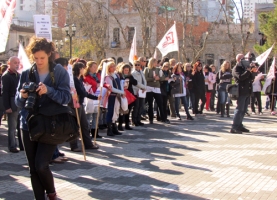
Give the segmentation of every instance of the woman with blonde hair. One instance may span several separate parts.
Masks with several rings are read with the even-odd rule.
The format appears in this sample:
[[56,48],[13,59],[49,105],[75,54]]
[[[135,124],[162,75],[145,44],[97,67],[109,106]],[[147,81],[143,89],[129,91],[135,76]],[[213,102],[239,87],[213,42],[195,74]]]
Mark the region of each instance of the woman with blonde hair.
[[[93,93],[95,93],[100,83],[101,77],[99,73],[98,74],[96,73],[97,69],[97,63],[94,61],[88,61],[86,65],[85,71],[84,75],[83,80],[84,83],[90,86],[90,91]],[[96,137],[98,138],[102,138],[103,137],[98,134],[98,129],[96,126],[96,123],[97,113],[88,113],[90,114],[86,114],[87,119],[91,133],[92,137],[94,137],[95,131],[96,127],[97,128],[97,133]]]
[[232,83],[232,74],[230,62],[225,60],[222,64],[221,67],[220,71],[217,73],[216,78],[216,82],[218,85],[218,93],[220,105],[221,117],[224,117],[225,111],[225,105],[226,107],[226,111],[227,117],[230,117],[229,113],[230,107],[230,99],[228,98],[228,94],[226,90],[227,85]]
[[115,63],[113,62],[108,62],[106,67],[105,86],[109,89],[110,93],[108,99],[108,103],[107,114],[106,118],[108,130],[107,129],[107,134],[108,136],[121,135],[120,131],[119,133],[115,121],[112,120],[114,112],[114,108],[117,95],[120,95],[124,97],[125,95],[123,88],[121,88],[121,85],[119,76],[115,73],[116,67]]
[[165,78],[161,70],[157,66],[157,60],[154,58],[150,58],[148,65],[144,70],[145,80],[146,78],[147,83],[147,87],[146,102],[147,100],[149,106],[148,111],[148,113],[150,124],[153,124],[153,117],[154,119],[153,112],[153,100],[155,99],[156,102],[159,110],[160,111],[160,115],[162,122],[167,123],[171,123],[166,118],[163,106],[162,105],[162,99],[160,87],[160,81],[163,81]]

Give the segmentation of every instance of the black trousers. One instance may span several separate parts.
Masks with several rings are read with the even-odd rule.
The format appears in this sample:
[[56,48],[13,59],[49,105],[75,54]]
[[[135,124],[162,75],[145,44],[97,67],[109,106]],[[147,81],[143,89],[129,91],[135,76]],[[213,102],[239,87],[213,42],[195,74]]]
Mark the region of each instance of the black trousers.
[[136,97],[138,98],[135,100],[132,114],[132,119],[133,123],[137,123],[141,121],[141,115],[144,109],[144,103],[145,99],[143,98]]
[[[168,95],[161,95],[162,97],[162,107],[164,110],[165,119],[167,119],[167,115],[168,103]],[[174,116],[173,112],[172,115]]]
[[[276,98],[277,96],[275,95],[268,95],[270,101],[268,102],[270,102],[269,106],[272,112],[273,111],[274,111],[275,106],[276,102]],[[272,104],[272,100],[273,98],[273,102]]]
[[160,112],[160,116],[162,121],[166,120],[165,113],[164,115],[164,110],[162,106],[163,103],[162,99],[162,95],[158,93],[151,92],[147,92],[146,97],[146,101],[147,101],[149,106],[148,111],[149,120],[152,121],[153,121],[153,100],[155,99],[156,102],[159,110]]
[[[195,114],[199,114],[199,111],[202,112],[206,101],[205,92],[205,91],[199,91],[195,93],[195,105],[194,103],[195,109],[194,107]],[[200,100],[201,100],[200,110],[198,110],[199,99]]]
[[55,193],[54,180],[52,173],[49,168],[49,163],[52,159],[53,154],[57,146],[58,145],[52,145],[36,142],[30,140],[29,133],[28,131],[22,130],[22,135],[25,152],[28,161],[29,169],[31,177],[31,182],[34,194],[36,200],[45,200],[45,191],[47,194],[51,193]]
[[258,111],[259,113],[262,112],[262,107],[261,96],[261,92],[253,92],[251,96],[250,102],[251,104],[251,108],[252,112],[255,112],[255,102],[257,99],[258,107]]

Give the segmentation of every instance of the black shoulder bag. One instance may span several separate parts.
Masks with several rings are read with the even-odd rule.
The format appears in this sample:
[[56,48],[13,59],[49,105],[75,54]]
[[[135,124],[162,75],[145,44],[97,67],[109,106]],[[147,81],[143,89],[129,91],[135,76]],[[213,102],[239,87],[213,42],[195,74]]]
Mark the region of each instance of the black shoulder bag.
[[[79,134],[79,128],[74,110],[70,107],[61,105],[53,101],[52,101],[46,106],[42,106],[35,110],[35,112],[30,113],[27,119],[28,127],[29,128],[30,140],[48,144],[55,145],[60,144],[64,142],[69,142],[74,140],[78,138]],[[56,89],[54,75],[53,69],[54,70],[53,66],[50,66],[50,74],[52,83]],[[35,77],[33,72],[34,68],[32,67],[29,74],[30,80],[35,80],[30,77],[31,76]]]

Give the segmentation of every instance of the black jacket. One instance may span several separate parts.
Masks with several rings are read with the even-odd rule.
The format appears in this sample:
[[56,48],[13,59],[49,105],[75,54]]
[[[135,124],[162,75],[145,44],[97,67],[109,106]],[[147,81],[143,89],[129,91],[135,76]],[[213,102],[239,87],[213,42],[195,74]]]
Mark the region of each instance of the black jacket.
[[192,77],[193,88],[193,92],[195,93],[202,94],[200,93],[205,93],[205,79],[204,75],[202,71],[199,72],[198,70]]
[[252,91],[252,85],[253,79],[250,71],[246,70],[240,63],[237,63],[235,67],[234,67],[232,71],[233,78],[234,78],[236,83],[238,84],[239,88],[239,95],[251,95]]
[[1,79],[2,79],[2,95],[4,107],[6,110],[12,108],[11,101],[11,97],[15,97],[17,88],[19,82],[20,76],[20,74],[16,73],[11,73],[8,69],[3,75]]
[[82,79],[78,79],[77,77],[74,77],[74,83],[78,97],[79,97],[79,103],[82,104],[83,104],[85,96],[86,97],[88,97],[86,98],[97,100],[98,98],[98,97],[88,93],[85,89],[85,87],[84,87]]
[[130,79],[129,80],[129,84],[127,90],[130,92],[134,95],[133,87],[131,86],[136,86],[138,83],[136,79],[133,79],[135,78],[131,75],[123,77],[124,76],[120,73],[118,73],[120,78],[120,80]]
[[[161,93],[164,97],[165,96],[169,95],[171,91],[171,87],[169,83],[168,84],[168,80],[164,80],[160,81],[160,87]],[[166,77],[170,78],[171,74],[169,70],[167,72],[163,71],[163,73],[165,77],[166,79]]]

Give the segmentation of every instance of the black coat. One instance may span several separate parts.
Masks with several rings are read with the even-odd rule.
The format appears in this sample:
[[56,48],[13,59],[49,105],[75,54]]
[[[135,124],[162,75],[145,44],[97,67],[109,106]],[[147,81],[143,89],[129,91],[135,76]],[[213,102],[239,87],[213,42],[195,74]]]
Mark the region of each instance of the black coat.
[[253,78],[250,71],[246,70],[239,62],[233,69],[232,72],[233,78],[234,78],[236,83],[238,84],[239,88],[239,95],[251,95],[252,91],[252,86]]
[[[160,86],[161,94],[165,96],[169,95],[171,90],[171,87],[169,83],[168,84],[168,80],[162,80],[164,81],[160,81]],[[164,71],[163,73],[165,77],[166,79],[166,77],[170,78],[171,74],[169,70],[167,76]]]
[[133,79],[135,78],[131,75],[130,75],[123,77],[124,76],[120,73],[118,73],[118,74],[120,78],[120,80],[130,79],[129,80],[129,84],[127,90],[133,94],[134,95],[133,87],[131,86],[136,86],[138,83],[136,79]]
[[198,70],[192,77],[193,88],[193,92],[195,93],[202,94],[200,93],[205,93],[205,79],[204,75],[202,71],[199,72]]

